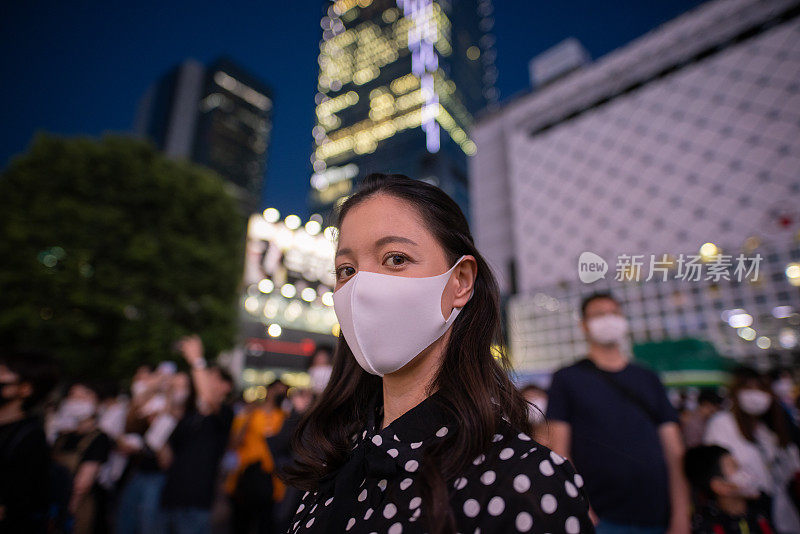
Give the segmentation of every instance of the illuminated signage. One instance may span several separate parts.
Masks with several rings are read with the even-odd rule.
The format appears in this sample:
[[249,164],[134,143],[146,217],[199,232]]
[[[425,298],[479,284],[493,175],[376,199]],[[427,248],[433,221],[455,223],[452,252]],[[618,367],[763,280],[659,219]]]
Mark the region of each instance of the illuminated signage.
[[247,314],[264,324],[268,335],[273,338],[280,338],[283,327],[325,334],[338,334],[338,325],[333,307],[335,233],[332,227],[321,229],[322,217],[315,215],[303,225],[299,217],[291,215],[280,221],[280,214],[272,207],[260,214],[252,215],[249,221],[246,249],[244,281],[247,286],[242,299],[242,306]]

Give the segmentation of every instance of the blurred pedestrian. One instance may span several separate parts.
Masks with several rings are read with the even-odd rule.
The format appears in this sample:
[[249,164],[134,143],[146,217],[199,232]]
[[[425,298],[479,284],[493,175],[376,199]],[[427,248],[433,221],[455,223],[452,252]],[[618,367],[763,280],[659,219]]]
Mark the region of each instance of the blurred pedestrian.
[[687,448],[694,447],[702,444],[705,431],[708,422],[715,413],[721,408],[723,398],[713,389],[707,388],[700,391],[697,397],[696,407],[692,410],[687,410],[682,414],[681,423],[685,444]]
[[175,406],[173,384],[181,384],[175,379],[182,374],[163,376],[148,366],[139,366],[131,385],[131,401],[125,424],[125,433],[117,439],[117,451],[128,458],[128,468],[120,493],[116,517],[116,534],[160,534],[164,529],[164,518],[160,507],[161,496],[166,477],[159,458],[171,433],[183,411],[183,406]]
[[730,390],[731,409],[719,412],[709,421],[704,438],[705,443],[721,446],[729,450],[743,470],[751,477],[756,488],[772,498],[772,522],[779,533],[800,533],[800,515],[787,489],[800,470],[800,456],[797,445],[791,441],[786,416],[772,392],[766,378],[753,369],[742,367],[735,371]]
[[[276,471],[280,471],[293,461],[293,453],[291,447],[291,438],[294,434],[301,419],[311,405],[314,399],[314,395],[310,389],[294,387],[289,390],[288,395],[291,405],[291,409],[280,430],[276,435],[267,438],[267,443],[276,465]],[[283,499],[277,502],[273,514],[277,532],[286,532],[289,528],[292,517],[300,502],[301,493],[296,487],[286,486]]]
[[312,357],[308,372],[310,379],[310,387],[313,392],[318,395],[322,393],[330,378],[332,370],[331,359],[332,350],[327,346],[318,346]]
[[227,445],[234,412],[226,402],[233,389],[233,382],[229,374],[220,367],[208,366],[203,355],[203,344],[198,336],[183,338],[179,344],[180,351],[191,368],[192,381],[196,397],[190,397],[185,413],[175,428],[162,452],[163,465],[168,466],[166,481],[161,496],[161,500],[167,532],[177,534],[202,534],[210,531],[211,509],[214,500],[219,466]]
[[280,430],[286,416],[279,406],[284,392],[284,385],[277,379],[267,387],[266,398],[262,401],[251,402],[234,418],[231,434],[231,447],[236,453],[238,460],[238,467],[228,475],[225,486],[226,493],[230,496],[232,505],[232,525],[234,534],[245,534],[253,532],[260,534],[268,534],[273,532],[273,504],[283,498],[284,486],[277,478],[272,479],[275,472],[275,461],[267,443],[267,438],[276,435]]
[[800,412],[797,407],[798,395],[798,388],[791,370],[784,368],[777,368],[771,375],[771,388],[783,408],[786,412],[795,428],[800,424]]
[[541,532],[593,532],[580,482],[568,461],[531,440],[526,400],[508,378],[505,356],[497,351],[501,338],[499,291],[490,269],[474,245],[467,221],[457,204],[440,189],[425,182],[398,175],[372,174],[363,179],[360,190],[348,198],[339,209],[334,306],[342,330],[328,386],[299,424],[295,442],[296,463],[286,469],[288,480],[306,491],[292,521],[293,532],[459,532],[505,533],[533,528]]
[[581,305],[581,324],[589,346],[588,357],[555,373],[549,391],[548,410],[550,443],[554,451],[572,459],[584,478],[590,502],[599,520],[597,533],[633,533],[688,532],[690,527],[690,499],[688,485],[683,472],[683,445],[677,414],[656,374],[631,362],[623,349],[627,339],[628,326],[619,302],[609,293],[596,293],[585,298]]
[[67,397],[62,401],[62,412],[74,417],[75,428],[61,432],[53,445],[52,453],[54,461],[66,468],[72,476],[72,488],[68,508],[73,521],[73,531],[78,534],[107,532],[106,513],[101,489],[96,485],[101,466],[108,460],[112,444],[110,439],[98,426],[98,396],[94,387],[87,383],[77,382],[70,387]]
[[38,403],[49,393],[55,382],[54,364],[46,354],[33,352],[7,352],[0,353],[0,532],[11,534],[44,533],[50,501],[50,457],[42,422],[35,412]]
[[695,447],[688,450],[685,457],[685,472],[697,497],[692,522],[692,533],[700,534],[773,534],[773,529],[769,519],[769,500],[762,498],[757,488],[753,487],[752,480],[747,472],[743,471],[729,451],[716,445]]

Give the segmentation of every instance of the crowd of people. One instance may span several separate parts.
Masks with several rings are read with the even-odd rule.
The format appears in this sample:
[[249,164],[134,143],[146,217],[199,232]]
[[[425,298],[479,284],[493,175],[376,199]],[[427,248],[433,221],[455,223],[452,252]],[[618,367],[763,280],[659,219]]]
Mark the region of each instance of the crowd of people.
[[249,402],[234,398],[234,381],[225,369],[205,362],[201,340],[193,335],[177,344],[188,370],[183,372],[173,360],[138,368],[125,391],[111,384],[80,381],[57,385],[55,368],[47,356],[37,353],[7,353],[0,358],[0,532],[103,533],[138,534],[228,532],[235,534],[285,532],[300,499],[296,490],[286,487],[275,475],[278,468],[290,460],[290,437],[295,426],[330,372],[330,349],[320,348],[311,360],[312,388],[290,388],[278,379],[268,386],[265,398]]
[[[42,354],[3,353],[0,366],[0,532],[148,533],[286,532],[301,500],[300,491],[284,484],[276,474],[292,459],[291,438],[300,418],[325,386],[331,372],[331,350],[321,347],[311,360],[309,388],[290,388],[278,379],[267,386],[265,398],[249,402],[234,398],[234,381],[224,369],[206,362],[199,337],[191,336],[177,344],[185,364],[165,361],[155,367],[140,366],[123,392],[109,384],[78,381],[45,398],[56,382],[52,366]],[[620,304],[609,294],[590,296],[582,305],[582,323],[590,349],[586,358],[555,373],[547,389],[532,384],[521,389],[529,403],[533,437],[573,463],[584,482],[597,532],[698,532],[785,533],[800,532],[800,398],[795,374],[788,368],[765,375],[747,367],[735,370],[726,388],[692,388],[670,396],[654,373],[629,361],[622,350],[626,327]],[[45,412],[33,410],[47,400]]]
[[715,534],[734,533],[800,533],[800,417],[797,376],[791,369],[778,369],[767,375],[745,366],[732,370],[730,383],[721,388],[688,388],[669,395],[655,373],[630,361],[624,350],[628,326],[621,305],[611,294],[601,293],[586,297],[581,306],[581,322],[589,348],[587,357],[555,373],[547,391],[533,384],[522,389],[531,406],[531,419],[536,439],[572,461],[583,478],[598,533],[694,532]]

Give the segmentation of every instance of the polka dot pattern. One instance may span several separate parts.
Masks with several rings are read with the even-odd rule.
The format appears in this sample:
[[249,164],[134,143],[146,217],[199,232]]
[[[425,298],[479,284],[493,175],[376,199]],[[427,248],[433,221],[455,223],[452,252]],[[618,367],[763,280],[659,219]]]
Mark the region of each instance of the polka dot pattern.
[[[572,534],[591,530],[586,499],[582,489],[583,480],[565,459],[537,443],[526,433],[513,429],[507,421],[501,421],[487,448],[468,462],[466,470],[446,482],[458,532],[493,534],[536,532],[565,532]],[[457,428],[436,417],[424,418],[406,427],[399,425],[403,417],[377,433],[369,425],[366,431],[355,436],[355,452],[364,451],[369,461],[350,479],[355,481],[353,491],[334,495],[335,484],[323,485],[318,493],[305,493],[291,523],[293,533],[321,533],[336,531],[358,534],[387,532],[391,534],[418,534],[425,531],[424,513],[427,508],[420,491],[421,462],[426,448],[451,435]],[[393,475],[385,469],[393,464]],[[379,471],[370,471],[376,466],[381,466]]]

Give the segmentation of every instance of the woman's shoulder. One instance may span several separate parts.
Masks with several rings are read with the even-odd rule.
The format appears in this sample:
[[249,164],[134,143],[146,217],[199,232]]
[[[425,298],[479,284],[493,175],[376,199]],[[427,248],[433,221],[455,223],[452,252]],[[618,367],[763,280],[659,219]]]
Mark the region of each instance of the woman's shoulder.
[[566,490],[570,493],[576,493],[573,488],[578,489],[583,486],[583,480],[575,471],[568,460],[532,438],[526,433],[514,428],[504,421],[497,433],[493,437],[492,444],[487,455],[492,463],[503,476],[515,478],[519,475],[523,475],[531,480],[540,480],[544,481],[559,480]]
[[[583,480],[567,460],[525,434],[505,423],[499,428],[486,452],[474,459],[467,474],[456,479],[453,484],[456,500],[455,506],[463,508],[463,514],[467,517],[486,518],[487,526],[492,527],[486,532],[546,532],[591,532],[592,528],[588,513],[588,500],[582,489]],[[531,530],[532,524],[538,527]]]

